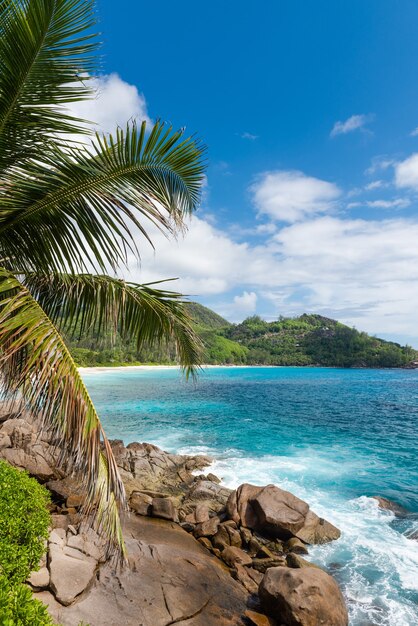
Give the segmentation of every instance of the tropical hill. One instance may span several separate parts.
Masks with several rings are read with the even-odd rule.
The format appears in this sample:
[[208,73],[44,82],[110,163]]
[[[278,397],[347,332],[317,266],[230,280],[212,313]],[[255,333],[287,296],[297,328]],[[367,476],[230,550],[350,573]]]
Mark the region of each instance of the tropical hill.
[[[346,367],[405,367],[418,360],[418,352],[410,347],[376,338],[329,318],[318,315],[305,314],[295,318],[280,317],[277,321],[267,322],[256,316],[250,317],[238,324],[232,324],[212,310],[197,303],[192,302],[187,305],[189,313],[194,320],[196,329],[205,344],[205,362],[209,364],[288,365],[306,366],[311,365]],[[171,364],[176,362],[175,347],[169,344],[163,348],[142,347],[138,352],[134,342],[127,342],[118,337],[111,347],[108,338],[84,335],[77,341],[67,341],[77,364],[84,366],[123,365],[145,363]]]

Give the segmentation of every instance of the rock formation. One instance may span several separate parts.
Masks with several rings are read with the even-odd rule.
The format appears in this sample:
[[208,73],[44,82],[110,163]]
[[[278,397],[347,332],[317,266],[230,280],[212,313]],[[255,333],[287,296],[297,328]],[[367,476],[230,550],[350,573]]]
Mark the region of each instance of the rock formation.
[[[113,451],[125,485],[131,510],[124,523],[124,535],[129,557],[129,567],[118,571],[106,560],[103,541],[82,519],[80,512],[84,498],[77,476],[66,476],[54,465],[55,449],[47,434],[38,436],[29,416],[18,417],[0,412],[0,455],[14,465],[26,469],[49,487],[52,495],[52,525],[47,556],[28,581],[40,599],[47,603],[54,618],[65,626],[75,626],[81,619],[93,626],[168,626],[175,623],[184,626],[231,626],[249,624],[257,626],[310,626],[315,623],[330,626],[346,626],[346,612],[337,583],[321,569],[302,557],[308,553],[308,545],[338,539],[339,530],[310,510],[309,505],[290,493],[270,484],[263,487],[244,484],[234,491],[224,487],[214,474],[197,474],[210,464],[210,458],[169,454],[150,444],[133,443],[125,447],[121,441],[112,442]],[[302,617],[298,616],[292,598],[297,601]]]

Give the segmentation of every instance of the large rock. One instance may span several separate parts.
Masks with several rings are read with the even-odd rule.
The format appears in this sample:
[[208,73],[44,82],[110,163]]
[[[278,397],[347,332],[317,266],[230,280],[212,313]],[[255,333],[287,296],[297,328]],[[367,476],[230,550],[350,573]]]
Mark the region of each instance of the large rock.
[[238,524],[248,528],[256,528],[258,524],[258,517],[252,505],[253,500],[263,489],[263,487],[259,487],[248,484],[243,484],[237,488],[237,490],[231,493],[227,501],[226,510],[228,517],[233,520]]
[[209,554],[194,538],[172,522],[133,515],[126,521],[125,536],[130,566],[123,571],[114,571],[109,563],[101,567],[89,593],[83,594],[76,603],[64,607],[56,602],[49,592],[40,593],[35,596],[48,604],[50,613],[62,626],[73,626],[81,621],[97,626],[165,626],[173,624],[184,626],[244,626],[243,615],[245,611],[248,594],[241,585],[232,578],[219,560]]
[[348,626],[348,616],[343,597],[335,580],[322,570],[313,568],[291,569],[284,567],[270,568],[264,576],[259,588],[259,593],[261,605],[264,611],[285,626]]
[[26,413],[19,414],[15,413],[6,412],[0,422],[0,456],[14,466],[19,468],[26,469],[28,472],[42,481],[46,481],[57,476],[57,473],[54,468],[53,453],[53,448],[48,443],[43,441],[37,436],[38,428],[32,422]]
[[316,515],[313,511],[309,511],[305,519],[305,522],[301,529],[295,533],[295,536],[307,544],[323,544],[338,539],[341,534],[340,530],[326,520]]
[[168,497],[166,498],[162,498],[158,497],[152,499],[152,516],[172,521],[178,521],[177,511],[176,510],[175,505],[172,499]]
[[87,556],[76,549],[69,547],[63,547],[56,544],[50,544],[49,549],[50,569],[50,586],[58,602],[66,606],[74,602],[77,597],[84,592],[93,580],[97,565],[97,561],[93,558]]
[[372,496],[373,499],[376,500],[380,509],[389,511],[393,513],[396,517],[405,518],[408,514],[408,510],[403,507],[397,503],[391,500],[384,497],[378,496]]
[[125,447],[122,441],[116,440],[111,442],[113,453],[120,470],[128,497],[135,491],[145,492],[149,491],[158,492],[162,491],[164,495],[177,495],[184,494],[184,487],[192,483],[195,479],[193,471],[208,466],[211,461],[208,457],[202,456],[191,457],[187,456],[170,454],[151,444],[145,443],[132,443]]
[[278,538],[285,538],[289,536],[294,536],[304,525],[307,514],[309,510],[309,505],[292,494],[273,485],[268,485],[252,499],[251,503],[257,517],[256,528]]
[[255,530],[262,534],[279,539],[289,539],[294,536],[306,543],[323,543],[336,539],[340,536],[340,531],[333,525],[309,510],[309,505],[289,492],[281,489],[274,485],[268,485],[264,487],[259,487],[247,484],[243,484],[234,492],[229,497],[226,508],[226,512],[229,518],[244,527]]
[[50,577],[49,570],[45,565],[35,572],[32,572],[30,576],[27,581],[34,589],[43,589],[49,587]]

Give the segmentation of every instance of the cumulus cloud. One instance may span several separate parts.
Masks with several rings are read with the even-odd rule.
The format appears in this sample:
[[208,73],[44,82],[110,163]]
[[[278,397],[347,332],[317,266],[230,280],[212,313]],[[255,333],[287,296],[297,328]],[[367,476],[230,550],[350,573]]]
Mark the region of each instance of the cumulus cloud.
[[236,309],[242,313],[253,313],[256,311],[257,301],[258,298],[256,292],[251,292],[245,291],[240,295],[235,296],[233,301]]
[[289,222],[294,222],[305,218],[310,215],[329,212],[335,207],[335,202],[341,193],[337,185],[314,177],[308,176],[299,171],[278,170],[262,174],[250,189],[253,195],[254,204],[260,214],[265,214],[274,219]]
[[334,125],[329,136],[334,137],[343,134],[350,133],[357,130],[364,129],[365,125],[373,119],[373,115],[367,115],[362,114],[358,115],[353,115],[344,121],[337,121]]
[[235,242],[224,232],[200,218],[193,217],[187,235],[177,241],[166,238],[157,231],[153,237],[156,249],[155,254],[149,246],[142,246],[142,269],[131,261],[129,278],[141,282],[179,276],[180,280],[166,286],[214,303],[216,295],[222,298],[222,306],[218,310],[233,319],[241,319],[256,310],[260,313],[294,315],[304,312],[315,312],[330,316],[372,333],[402,334],[417,338],[416,313],[418,301],[418,221],[409,219],[389,219],[381,220],[343,219],[331,216],[320,216],[313,219],[288,225],[269,236],[259,245]]
[[84,101],[71,103],[69,107],[70,112],[77,117],[94,122],[94,130],[109,133],[115,131],[117,126],[124,127],[128,120],[135,119],[139,122],[145,120],[148,124],[152,123],[147,111],[147,105],[144,95],[139,92],[136,86],[123,81],[117,74],[113,73],[108,75],[93,78],[88,83],[95,90],[96,95],[93,99]]
[[395,184],[401,188],[409,188],[418,191],[418,153],[411,154],[411,156],[395,165]]

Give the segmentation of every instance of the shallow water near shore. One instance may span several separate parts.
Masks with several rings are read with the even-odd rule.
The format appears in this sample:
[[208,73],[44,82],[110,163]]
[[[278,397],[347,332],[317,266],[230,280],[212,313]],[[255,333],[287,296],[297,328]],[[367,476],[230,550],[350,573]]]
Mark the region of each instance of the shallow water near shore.
[[[349,608],[351,626],[415,626],[418,622],[418,542],[407,538],[408,533],[418,528],[418,370],[352,370],[317,368],[231,368],[204,369],[196,384],[184,381],[177,369],[145,369],[86,371],[82,374],[102,418],[109,437],[132,441],[148,441],[172,452],[209,454],[215,459],[211,470],[232,488],[245,481],[263,485],[272,482],[308,501],[312,508],[343,530],[340,541],[310,549],[312,559],[329,570],[341,583]],[[396,519],[391,513],[380,511],[371,495],[380,495],[394,500],[411,511],[405,519]]]

